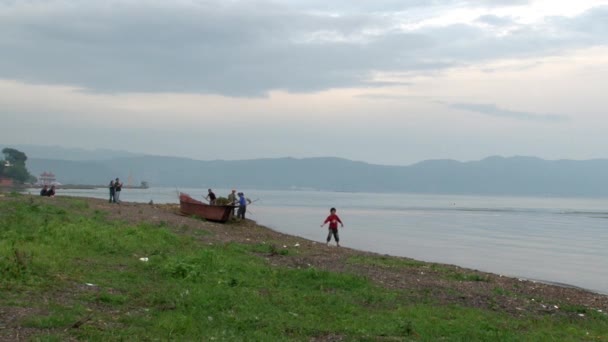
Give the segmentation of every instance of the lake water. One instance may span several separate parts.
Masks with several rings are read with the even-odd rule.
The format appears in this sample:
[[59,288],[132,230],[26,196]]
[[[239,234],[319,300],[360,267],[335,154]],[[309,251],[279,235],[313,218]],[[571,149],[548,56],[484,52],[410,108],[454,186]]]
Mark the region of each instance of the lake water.
[[[346,227],[339,232],[343,246],[380,253],[414,258],[419,260],[451,264],[499,274],[548,282],[568,284],[608,294],[608,199],[570,198],[499,197],[479,196],[396,194],[346,193],[312,191],[275,191],[241,190],[256,203],[248,207],[248,217],[275,230],[324,243],[327,230],[319,227],[331,208],[335,206]],[[135,202],[178,203],[176,189],[166,188],[124,189],[121,195],[122,200]],[[107,198],[107,189],[90,190],[59,190],[59,195]],[[179,189],[198,199],[206,195],[206,189]],[[229,189],[217,189],[216,195],[227,196]]]

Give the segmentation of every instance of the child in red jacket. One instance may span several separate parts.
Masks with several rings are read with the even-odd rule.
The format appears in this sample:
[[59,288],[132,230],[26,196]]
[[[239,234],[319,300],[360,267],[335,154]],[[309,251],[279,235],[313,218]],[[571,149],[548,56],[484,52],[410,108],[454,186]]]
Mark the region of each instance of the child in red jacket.
[[336,209],[331,207],[330,211],[330,215],[329,215],[321,226],[322,227],[327,223],[329,223],[329,226],[327,240],[327,244],[328,246],[331,239],[332,233],[333,235],[338,247],[340,247],[339,241],[338,228],[338,223],[340,223],[341,227],[345,227],[340,219],[336,214]]

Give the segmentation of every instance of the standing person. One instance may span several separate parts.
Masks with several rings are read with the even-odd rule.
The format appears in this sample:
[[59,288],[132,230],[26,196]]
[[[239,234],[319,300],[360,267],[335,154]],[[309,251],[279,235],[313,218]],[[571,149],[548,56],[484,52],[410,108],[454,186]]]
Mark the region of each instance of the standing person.
[[[230,205],[235,206],[236,206],[237,202],[236,190],[234,189],[233,188],[230,194],[229,194],[227,198],[228,198]],[[232,214],[234,217],[234,212],[235,210],[233,209]]]
[[215,205],[216,201],[216,196],[213,192],[212,189],[208,189],[208,195],[206,197],[207,200],[209,201],[210,205]]
[[112,181],[109,184],[109,203],[111,203],[115,202],[115,184],[114,180],[110,180]]
[[329,215],[321,226],[322,228],[325,224],[329,223],[327,242],[327,246],[331,240],[331,236],[333,235],[338,247],[340,247],[339,241],[338,226],[338,222],[340,223],[341,227],[345,227],[340,219],[336,214],[336,209],[331,207],[330,211],[330,215]]
[[124,183],[120,182],[119,178],[116,178],[114,186],[115,190],[114,199],[114,203],[121,203],[120,198],[121,191],[123,184]]
[[241,192],[238,193],[239,199],[239,205],[237,214],[237,218],[245,219],[246,208],[247,206],[247,201],[243,193]]
[[40,192],[40,196],[47,196],[48,190],[48,186],[46,185],[45,184]]

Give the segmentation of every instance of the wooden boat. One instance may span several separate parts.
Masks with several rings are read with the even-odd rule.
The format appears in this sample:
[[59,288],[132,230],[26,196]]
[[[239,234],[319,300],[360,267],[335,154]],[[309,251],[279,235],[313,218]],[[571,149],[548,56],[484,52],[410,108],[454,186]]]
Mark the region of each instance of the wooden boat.
[[197,200],[184,193],[180,193],[179,197],[180,201],[180,212],[185,215],[191,215],[206,219],[206,220],[224,223],[230,219],[233,213],[234,206],[230,205],[210,205]]

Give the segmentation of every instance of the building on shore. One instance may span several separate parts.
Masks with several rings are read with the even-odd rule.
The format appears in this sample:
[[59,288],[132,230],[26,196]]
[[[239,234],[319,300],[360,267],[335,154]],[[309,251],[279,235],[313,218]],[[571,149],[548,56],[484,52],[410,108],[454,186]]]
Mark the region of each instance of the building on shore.
[[52,172],[48,172],[44,171],[38,178],[38,185],[44,186],[44,185],[48,186],[55,185],[57,184],[56,177]]
[[1,177],[0,175],[0,187],[12,187],[14,184],[13,180],[11,178]]

